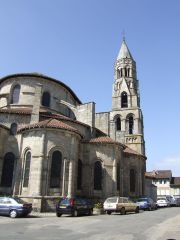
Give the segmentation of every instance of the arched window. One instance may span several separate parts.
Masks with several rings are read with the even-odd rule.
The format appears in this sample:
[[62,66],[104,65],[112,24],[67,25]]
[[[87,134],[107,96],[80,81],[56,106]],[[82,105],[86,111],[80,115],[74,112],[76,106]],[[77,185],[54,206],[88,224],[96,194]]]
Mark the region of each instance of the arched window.
[[135,171],[136,170],[132,169],[130,171],[130,192],[135,192],[135,184],[136,180]]
[[133,134],[134,122],[133,116],[129,116],[128,122],[129,126],[129,134]]
[[20,89],[20,85],[18,84],[14,86],[12,90],[11,100],[11,104],[14,104],[19,102]]
[[17,131],[17,124],[16,123],[12,123],[10,129],[10,135],[16,135]]
[[43,92],[42,99],[42,105],[48,107],[50,107],[50,93],[48,92]]
[[1,186],[4,187],[11,187],[12,185],[13,177],[14,167],[15,157],[13,153],[9,152],[4,156],[3,170],[2,168]]
[[60,187],[61,170],[62,160],[62,156],[61,152],[57,151],[54,151],[52,155],[51,171],[50,178],[50,188],[56,188]]
[[117,117],[116,122],[116,130],[119,131],[121,130],[121,121],[120,117]]
[[96,161],[94,165],[94,190],[102,190],[102,166],[100,161]]
[[25,155],[25,163],[24,174],[23,187],[28,187],[29,179],[30,170],[31,160],[31,152],[29,151],[27,151]]
[[121,95],[121,107],[123,108],[127,108],[128,107],[128,103],[127,94],[126,92],[122,92]]
[[120,190],[120,165],[121,164],[117,163],[117,190]]
[[119,79],[121,77],[120,73],[120,69],[117,69],[117,78]]
[[82,189],[82,162],[79,158],[78,162],[78,166],[77,179],[77,189],[80,189],[78,190]]

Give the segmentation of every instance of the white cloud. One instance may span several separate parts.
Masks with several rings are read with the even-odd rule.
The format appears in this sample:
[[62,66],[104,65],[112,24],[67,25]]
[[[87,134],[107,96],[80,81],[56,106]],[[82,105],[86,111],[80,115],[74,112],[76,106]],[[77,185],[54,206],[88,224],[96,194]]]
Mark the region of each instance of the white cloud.
[[164,159],[156,161],[157,162],[153,164],[153,169],[156,170],[170,170],[172,171],[172,175],[175,176],[180,176],[180,156],[171,156],[173,157],[168,157]]

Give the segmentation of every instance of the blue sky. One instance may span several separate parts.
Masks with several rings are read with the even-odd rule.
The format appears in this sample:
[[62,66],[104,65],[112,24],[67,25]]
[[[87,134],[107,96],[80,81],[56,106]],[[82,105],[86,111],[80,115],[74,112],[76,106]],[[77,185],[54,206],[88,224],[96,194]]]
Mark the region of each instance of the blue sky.
[[6,0],[0,0],[0,77],[15,73],[38,72],[60,80],[69,86],[83,102],[95,101],[96,105],[96,112],[111,111],[113,75],[113,68],[121,43],[123,30],[125,30],[127,44],[136,62],[141,96],[141,106],[144,117],[144,128],[146,145],[147,165],[147,170],[160,169],[171,169],[174,176],[180,176],[180,129],[179,125],[180,113],[179,105],[180,101],[180,96],[179,92],[180,86],[180,1],[176,0],[100,0]]

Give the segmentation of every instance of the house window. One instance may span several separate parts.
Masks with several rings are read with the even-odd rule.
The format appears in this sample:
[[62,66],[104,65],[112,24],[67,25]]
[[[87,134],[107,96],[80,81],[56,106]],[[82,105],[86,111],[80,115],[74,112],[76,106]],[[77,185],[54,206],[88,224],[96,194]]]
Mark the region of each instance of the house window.
[[17,131],[17,124],[16,123],[12,123],[10,129],[10,135],[16,135]]
[[30,168],[31,162],[31,152],[29,151],[27,151],[25,155],[25,163],[24,174],[23,187],[28,187],[29,181]]
[[50,93],[48,92],[43,92],[42,99],[42,106],[50,107]]
[[14,167],[15,157],[13,153],[11,152],[7,152],[4,158],[3,169],[2,169],[1,186],[4,187],[10,187],[12,186],[13,176]]
[[80,189],[78,190],[82,189],[82,162],[79,158],[78,162],[78,166],[77,181],[77,189]]
[[20,85],[18,84],[14,86],[12,90],[11,103],[12,104],[18,103],[19,101],[20,89]]
[[62,160],[62,156],[61,152],[57,151],[54,151],[52,155],[51,171],[50,178],[50,188],[56,188],[60,187],[61,171]]
[[116,120],[116,130],[119,131],[121,130],[121,120],[119,116]]
[[128,103],[127,94],[126,92],[122,92],[121,95],[121,108],[127,108],[128,107]]
[[136,180],[135,171],[136,170],[132,169],[130,171],[130,192],[135,192],[135,184]]
[[102,166],[100,161],[96,161],[94,165],[94,190],[102,190]]

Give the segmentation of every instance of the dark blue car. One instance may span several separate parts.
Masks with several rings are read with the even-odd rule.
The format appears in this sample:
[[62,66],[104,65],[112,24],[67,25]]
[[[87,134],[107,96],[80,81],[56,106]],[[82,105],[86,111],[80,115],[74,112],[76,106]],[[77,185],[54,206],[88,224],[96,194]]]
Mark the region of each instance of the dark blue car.
[[76,217],[79,215],[92,215],[93,213],[93,206],[90,200],[82,198],[62,198],[58,203],[56,207],[56,213],[57,217],[59,217],[63,214],[68,214],[72,216]]
[[137,205],[138,203],[139,209],[146,210],[153,210],[157,209],[157,205],[156,204],[151,198],[147,197],[143,197],[136,200]]
[[21,198],[11,197],[0,197],[0,215],[10,216],[12,218],[16,218],[18,216],[27,216],[32,210],[32,205],[31,203],[27,203],[20,199]]

